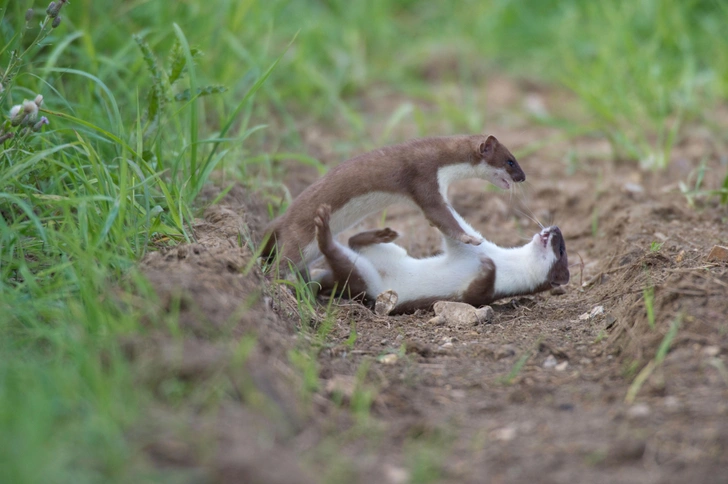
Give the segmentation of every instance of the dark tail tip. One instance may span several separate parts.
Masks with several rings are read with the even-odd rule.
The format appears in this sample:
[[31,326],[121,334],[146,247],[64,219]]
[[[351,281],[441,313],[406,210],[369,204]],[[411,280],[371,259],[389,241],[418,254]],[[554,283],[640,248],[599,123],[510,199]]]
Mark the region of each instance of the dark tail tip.
[[274,232],[269,232],[264,238],[262,248],[259,253],[259,257],[264,258],[267,262],[271,262],[275,257],[277,253],[277,238]]

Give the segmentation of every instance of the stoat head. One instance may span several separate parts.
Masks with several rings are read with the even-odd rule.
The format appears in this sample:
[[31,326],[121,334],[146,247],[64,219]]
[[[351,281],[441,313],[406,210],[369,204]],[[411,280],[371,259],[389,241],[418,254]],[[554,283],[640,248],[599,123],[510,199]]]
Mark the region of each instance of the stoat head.
[[473,161],[481,173],[482,177],[497,186],[504,189],[509,189],[512,184],[525,181],[526,175],[510,151],[493,136],[483,137],[478,136],[475,140],[474,146],[475,154]]
[[567,284],[570,276],[568,266],[568,261],[564,239],[560,230],[557,226],[545,227],[541,232],[534,235],[532,243],[533,243],[537,252],[542,256],[538,259],[545,261],[548,267],[548,274],[545,282],[549,284],[553,287]]

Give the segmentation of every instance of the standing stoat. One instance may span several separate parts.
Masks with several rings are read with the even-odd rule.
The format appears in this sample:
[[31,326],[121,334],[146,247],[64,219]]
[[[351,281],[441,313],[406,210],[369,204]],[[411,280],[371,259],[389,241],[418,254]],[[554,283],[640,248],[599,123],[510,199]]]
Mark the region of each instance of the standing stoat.
[[[391,242],[399,235],[389,228],[358,233],[349,239],[349,247],[345,247],[334,239],[329,228],[330,207],[322,204],[314,219],[319,247],[330,269],[318,280],[324,292],[345,288],[348,295],[363,295],[365,299],[371,301],[384,291],[392,290],[398,294],[398,300],[392,312],[394,314],[429,308],[437,301],[448,300],[465,302],[477,307],[505,297],[538,293],[554,286],[566,284],[569,279],[568,262],[564,240],[559,228],[555,226],[545,228],[526,245],[514,248],[502,248],[484,239],[478,247],[444,238],[444,253],[435,256],[421,259],[412,258],[403,247]],[[461,226],[472,237],[482,237],[460,217],[456,215]]]
[[322,203],[331,206],[330,230],[335,235],[354,225],[370,214],[376,213],[397,202],[409,202],[418,206],[432,225],[436,226],[446,237],[468,244],[477,245],[483,241],[480,234],[467,233],[459,222],[457,215],[448,202],[447,189],[453,181],[470,178],[481,178],[507,190],[513,183],[525,181],[525,175],[515,158],[495,137],[482,135],[463,135],[459,136],[422,138],[372,151],[348,160],[333,168],[323,177],[303,191],[290,205],[285,213],[273,220],[265,230],[267,240],[260,255],[269,259],[276,253],[300,270],[320,255],[315,238],[315,229],[312,216]]

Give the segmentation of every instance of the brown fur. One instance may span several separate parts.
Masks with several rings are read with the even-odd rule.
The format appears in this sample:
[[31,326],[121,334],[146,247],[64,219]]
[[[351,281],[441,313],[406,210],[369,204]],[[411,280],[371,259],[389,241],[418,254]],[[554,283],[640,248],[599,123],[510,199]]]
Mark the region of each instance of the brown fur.
[[476,307],[485,305],[493,301],[496,271],[496,266],[492,259],[485,257],[481,262],[481,276],[472,281],[462,295],[461,301]]
[[260,255],[268,259],[277,254],[300,268],[308,261],[302,261],[301,250],[314,240],[314,229],[313,215],[321,204],[327,203],[334,213],[352,199],[373,192],[384,192],[406,196],[421,208],[426,218],[447,236],[468,243],[479,242],[464,232],[449,210],[447,203],[440,194],[437,177],[438,168],[461,163],[486,163],[494,167],[506,170],[513,182],[525,181],[525,174],[510,151],[493,136],[477,135],[461,135],[459,136],[424,138],[375,150],[350,159],[333,168],[323,177],[303,191],[290,205],[285,213],[271,222],[266,230],[266,243]]
[[336,293],[351,299],[366,294],[366,284],[363,278],[359,273],[354,263],[350,261],[334,242],[329,223],[332,208],[328,205],[322,205],[317,209],[314,221],[316,236],[320,250],[332,270],[320,282],[323,292],[330,294]]
[[358,252],[358,251],[367,246],[376,244],[392,242],[398,238],[399,234],[395,231],[387,227],[383,229],[361,232],[349,238],[348,244],[351,249]]

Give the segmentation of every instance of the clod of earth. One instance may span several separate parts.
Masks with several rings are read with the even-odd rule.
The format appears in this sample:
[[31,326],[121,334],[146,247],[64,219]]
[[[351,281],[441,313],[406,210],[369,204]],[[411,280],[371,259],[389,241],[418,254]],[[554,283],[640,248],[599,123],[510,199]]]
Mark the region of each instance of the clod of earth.
[[722,263],[728,262],[728,248],[723,246],[714,245],[711,250],[707,257],[707,262],[724,262]]
[[388,315],[393,309],[396,305],[398,301],[398,294],[392,290],[388,290],[384,292],[377,296],[375,303],[375,312],[377,315],[384,316]]
[[428,324],[439,325],[457,326],[464,325],[473,325],[492,322],[495,313],[489,305],[478,309],[466,303],[446,301],[440,301],[434,304],[434,309],[436,316],[428,320]]
[[332,397],[339,396],[345,402],[349,402],[356,388],[356,377],[345,375],[335,375],[326,382],[325,389],[327,394]]

